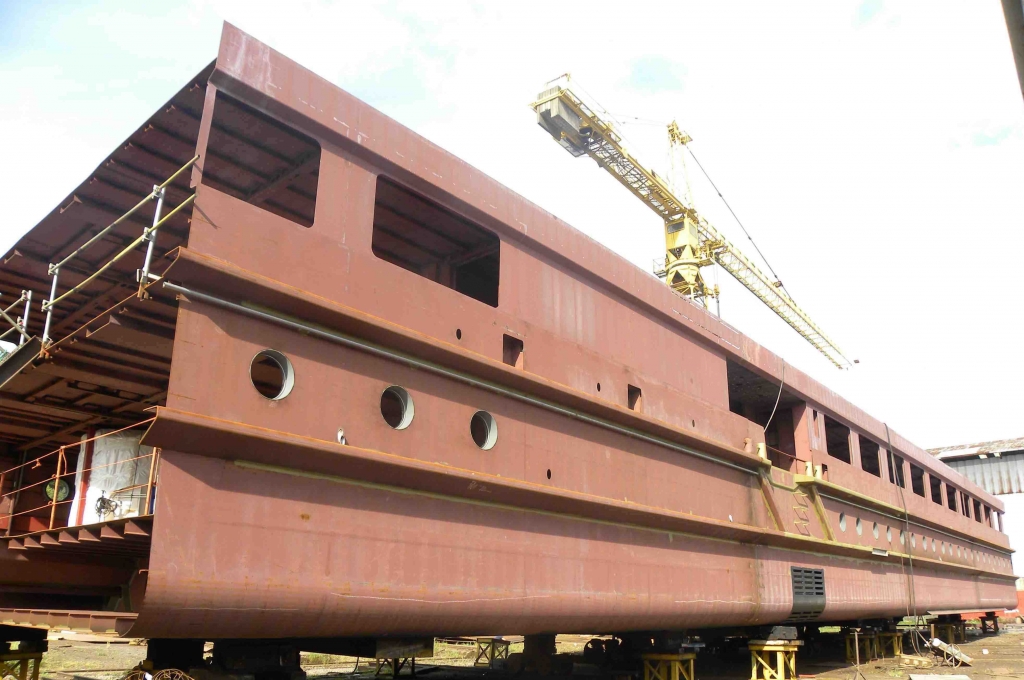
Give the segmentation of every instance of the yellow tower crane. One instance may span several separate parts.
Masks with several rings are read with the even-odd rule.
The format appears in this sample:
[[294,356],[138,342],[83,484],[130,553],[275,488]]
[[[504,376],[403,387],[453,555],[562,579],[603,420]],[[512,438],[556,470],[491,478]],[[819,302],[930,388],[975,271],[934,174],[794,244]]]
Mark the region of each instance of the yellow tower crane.
[[[693,209],[691,201],[679,200],[666,182],[653,171],[646,168],[624,149],[621,136],[596,113],[597,106],[589,104],[570,90],[567,76],[563,76],[550,88],[542,92],[531,106],[537,114],[538,123],[564,148],[574,156],[588,155],[665,221],[665,265],[656,272],[677,292],[707,307],[709,299],[719,296],[717,286],[709,287],[700,270],[717,262],[840,369],[852,365],[838,347],[793,300],[778,281],[773,281]],[[670,144],[684,146],[692,140],[673,123],[668,127]]]

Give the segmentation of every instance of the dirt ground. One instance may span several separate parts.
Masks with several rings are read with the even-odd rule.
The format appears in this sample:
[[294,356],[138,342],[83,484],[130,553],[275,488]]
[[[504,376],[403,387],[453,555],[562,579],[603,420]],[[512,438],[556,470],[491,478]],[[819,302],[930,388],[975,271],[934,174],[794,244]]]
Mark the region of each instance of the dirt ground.
[[[960,645],[963,651],[975,659],[970,667],[953,668],[941,666],[927,668],[905,668],[893,659],[863,663],[859,668],[864,680],[909,679],[909,674],[966,675],[973,680],[988,680],[992,678],[1024,679],[1024,626],[1007,625],[999,635],[981,636],[970,630],[967,643]],[[63,639],[51,639],[43,662],[41,676],[50,680],[117,680],[147,656],[144,644],[100,637],[68,635]],[[417,675],[431,676],[430,680],[492,680],[514,676],[504,671],[473,668],[475,654],[473,645],[439,644],[435,645],[435,657],[417,660]],[[844,661],[841,636],[824,636],[819,644],[801,650],[796,658],[800,678],[821,678],[825,680],[858,680],[855,666]],[[750,680],[749,652],[741,646],[716,652],[702,651],[696,661],[697,680]],[[373,678],[375,669],[371,660],[362,659],[356,671],[354,658],[303,653],[302,663],[309,676],[325,680],[357,675],[369,680]],[[621,672],[605,672],[582,663],[582,650],[590,636],[559,636],[557,644],[559,654],[571,658],[575,675],[600,680],[604,678],[624,678]],[[522,651],[521,638],[511,638],[511,653]],[[906,653],[913,653],[908,637]]]

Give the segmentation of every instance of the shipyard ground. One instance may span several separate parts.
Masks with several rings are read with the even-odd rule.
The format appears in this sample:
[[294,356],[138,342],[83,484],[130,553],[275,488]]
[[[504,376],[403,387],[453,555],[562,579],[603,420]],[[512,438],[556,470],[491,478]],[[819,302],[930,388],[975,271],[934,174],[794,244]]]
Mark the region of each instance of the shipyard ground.
[[[117,680],[146,657],[146,646],[140,643],[96,636],[69,635],[60,640],[52,635],[40,677],[52,680]],[[860,670],[866,680],[890,680],[894,678],[909,678],[909,674],[966,675],[972,678],[1024,678],[1024,626],[1009,624],[997,635],[969,635],[968,640],[961,648],[975,659],[973,666],[956,669],[940,666],[916,669],[902,667],[893,659],[862,664]],[[437,657],[417,660],[417,674],[436,680],[498,680],[515,677],[525,680],[542,677],[529,673],[513,674],[505,671],[474,668],[472,647],[438,644],[435,650]],[[833,642],[815,651],[802,652],[798,657],[798,671],[801,678],[817,677],[832,680],[853,680],[856,668],[844,661],[841,640],[837,635]],[[697,660],[696,674],[699,679],[746,680],[750,677],[749,655],[743,647],[717,655],[702,651]],[[310,678],[374,677],[374,667],[361,659],[358,671],[353,675],[355,659],[317,654],[303,654],[303,667]],[[557,645],[560,658],[572,665],[573,676],[601,680],[625,677],[622,672],[603,671],[583,663],[582,650],[589,636],[559,636]],[[511,652],[521,651],[521,643],[513,642]],[[553,673],[545,677],[566,677],[566,673]],[[409,677],[404,671],[400,677]]]

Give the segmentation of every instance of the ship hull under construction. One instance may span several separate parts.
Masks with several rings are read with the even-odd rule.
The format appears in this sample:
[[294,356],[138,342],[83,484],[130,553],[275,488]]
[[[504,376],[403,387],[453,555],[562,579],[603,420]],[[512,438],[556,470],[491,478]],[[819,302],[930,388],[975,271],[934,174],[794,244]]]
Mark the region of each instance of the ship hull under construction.
[[[102,206],[114,217],[129,207],[128,174],[146,191],[194,156],[199,159],[168,188],[167,207],[193,201],[159,229],[151,276],[141,249],[125,256],[88,287],[28,320],[27,334],[47,341],[24,365],[2,364],[5,455],[0,622],[21,626],[71,623],[149,639],[329,638],[686,630],[796,622],[842,622],[938,612],[999,610],[1017,603],[1000,502],[924,451],[645,273],[466,164],[231,26],[226,26],[217,59],[8,254],[0,271],[4,294],[32,286],[35,301],[52,295],[47,269],[96,233]],[[134,502],[86,494],[105,433],[121,428],[137,434],[133,460],[148,466],[131,478]],[[130,244],[146,225],[127,220],[105,240],[112,249]],[[88,278],[91,259],[77,272],[64,264],[58,295]],[[42,492],[55,479],[54,501]]]

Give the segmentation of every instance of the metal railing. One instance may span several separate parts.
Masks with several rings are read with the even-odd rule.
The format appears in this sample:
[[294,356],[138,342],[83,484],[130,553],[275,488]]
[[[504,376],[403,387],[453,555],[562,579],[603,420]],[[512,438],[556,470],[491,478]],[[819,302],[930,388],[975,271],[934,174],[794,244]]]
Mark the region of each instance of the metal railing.
[[766,446],[768,456],[773,465],[786,470],[792,472],[799,460],[795,455],[770,446]]
[[[40,513],[49,509],[49,519],[46,530],[71,526],[73,518],[69,516],[65,525],[57,526],[57,506],[73,503],[77,496],[82,504],[86,502],[86,484],[80,484],[81,488],[72,489],[70,485],[66,498],[60,499],[61,481],[69,477],[73,480],[80,472],[84,481],[86,473],[135,461],[150,459],[148,478],[147,482],[105,491],[99,500],[106,501],[105,507],[110,508],[123,502],[127,493],[129,513],[133,500],[140,500],[138,515],[150,515],[155,491],[155,476],[160,450],[155,449],[150,453],[99,465],[84,467],[80,470],[68,468],[66,450],[81,447],[83,456],[86,444],[126,431],[139,428],[153,422],[154,417],[139,423],[81,440],[73,444],[64,446],[0,472],[0,492],[7,481],[17,475],[16,487],[5,493],[0,493],[0,507],[6,500],[10,503],[8,512],[0,513],[0,523],[6,522],[5,537],[12,537],[15,518]],[[49,497],[46,503],[18,511],[17,505],[23,492],[36,487],[44,487],[43,495]],[[56,457],[54,474],[30,484],[23,484],[25,471],[40,468],[47,459]],[[116,510],[110,510],[111,520],[129,515],[125,513],[116,516]],[[52,496],[46,489],[52,484]],[[144,493],[135,494],[144,488]],[[31,530],[23,533],[35,533]]]
[[[18,346],[22,346],[30,337],[27,330],[32,298],[32,290],[26,291],[23,290],[20,298],[5,308],[0,310],[0,317],[12,326],[0,335],[0,340],[2,340],[10,334],[16,331],[19,335]],[[23,316],[13,318],[9,315],[20,303],[24,303],[24,309]]]
[[[86,287],[111,267],[144,242],[148,243],[146,250],[143,268],[137,271],[140,297],[151,278],[150,269],[158,231],[161,226],[194,200],[194,193],[180,203],[166,215],[162,215],[166,188],[184,172],[195,164],[200,156],[196,155],[161,184],[155,185],[150,193],[127,212],[100,231],[59,262],[49,264],[48,273],[52,277],[51,288],[49,299],[43,302],[41,308],[46,313],[42,342],[44,347],[51,343],[50,333],[53,311],[56,305]],[[99,241],[152,200],[157,201],[151,226],[144,229],[142,234],[116,254],[113,258],[84,280],[58,296],[58,282],[60,270],[71,261]]]

